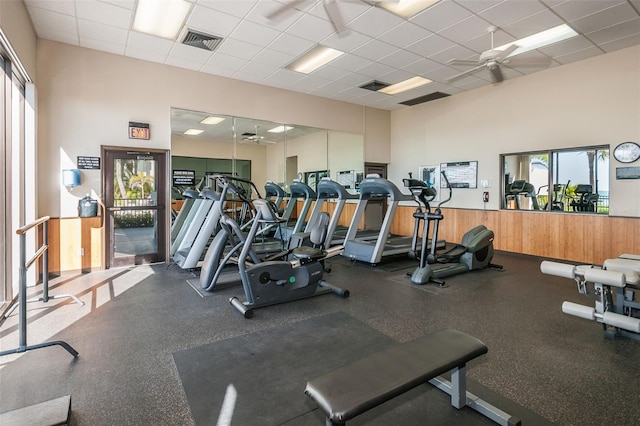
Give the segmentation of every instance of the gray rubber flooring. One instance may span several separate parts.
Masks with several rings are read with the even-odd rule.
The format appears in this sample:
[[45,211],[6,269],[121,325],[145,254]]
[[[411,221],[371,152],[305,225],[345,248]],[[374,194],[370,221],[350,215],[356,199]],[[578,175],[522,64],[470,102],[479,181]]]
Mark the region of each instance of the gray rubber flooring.
[[[58,346],[0,358],[0,413],[66,395],[72,395],[72,425],[187,425],[195,423],[173,354],[241,336],[264,332],[329,313],[341,311],[396,342],[404,342],[441,328],[455,328],[482,339],[490,351],[467,368],[468,379],[554,423],[568,425],[640,424],[638,405],[640,342],[626,339],[605,340],[599,324],[562,314],[560,307],[564,300],[591,305],[589,298],[578,294],[574,281],[540,274],[538,258],[498,253],[493,262],[504,265],[505,271],[487,270],[448,278],[446,288],[412,286],[405,274],[411,269],[372,268],[339,259],[331,260],[333,270],[326,280],[352,291],[348,300],[328,295],[256,310],[254,318],[246,320],[227,303],[230,296],[243,294],[239,287],[227,287],[209,297],[202,297],[185,282],[194,276],[174,266],[159,265],[104,271],[52,280],[51,294],[76,293],[85,303],[84,307],[65,299],[29,304],[28,344],[64,339],[81,354],[76,360]],[[18,345],[16,313],[0,326],[0,350],[10,349]],[[402,424],[451,424],[423,412],[402,412]],[[255,369],[242,369],[243,374],[253,375],[257,383],[262,379],[260,354],[256,354]],[[234,369],[234,359],[228,359],[229,369]],[[268,408],[279,406],[272,401]],[[396,421],[386,413],[390,423]]]

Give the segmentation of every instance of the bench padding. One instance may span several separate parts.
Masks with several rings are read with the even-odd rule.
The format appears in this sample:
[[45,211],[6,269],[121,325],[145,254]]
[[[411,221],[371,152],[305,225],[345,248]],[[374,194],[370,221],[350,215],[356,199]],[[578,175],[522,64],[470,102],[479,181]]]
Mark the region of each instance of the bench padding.
[[353,363],[337,369],[307,383],[305,393],[317,403],[328,419],[335,423],[342,423],[411,389],[457,367],[463,367],[469,361],[488,352],[487,346],[479,340],[456,330],[447,329],[437,332],[374,354]]

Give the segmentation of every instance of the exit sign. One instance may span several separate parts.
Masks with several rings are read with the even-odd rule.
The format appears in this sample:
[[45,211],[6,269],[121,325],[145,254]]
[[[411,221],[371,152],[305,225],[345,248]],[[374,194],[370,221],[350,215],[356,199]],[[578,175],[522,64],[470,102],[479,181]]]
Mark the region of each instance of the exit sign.
[[137,139],[150,140],[150,132],[149,123],[129,122],[129,139]]

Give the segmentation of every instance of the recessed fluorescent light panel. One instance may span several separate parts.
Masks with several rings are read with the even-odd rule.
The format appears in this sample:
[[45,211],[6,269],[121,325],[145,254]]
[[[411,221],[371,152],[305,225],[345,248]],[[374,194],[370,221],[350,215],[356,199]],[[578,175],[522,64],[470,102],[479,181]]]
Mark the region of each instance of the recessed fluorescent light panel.
[[220,123],[226,119],[222,117],[211,116],[207,117],[199,122],[202,124],[212,125],[216,125]]
[[378,91],[386,94],[393,95],[412,89],[431,83],[432,81],[419,76],[417,76],[406,80],[386,87],[379,90]]
[[204,132],[204,130],[196,129],[189,129],[184,132],[185,135],[198,135]]
[[133,30],[144,33],[164,38],[175,40],[183,24],[188,13],[191,9],[192,3],[182,0],[165,0],[161,1],[155,0],[138,0],[133,26]]
[[521,54],[546,46],[571,38],[579,34],[571,28],[566,23],[558,26],[510,43],[497,47],[496,50],[503,50],[514,44],[520,46],[508,56],[511,57]]
[[268,130],[268,132],[275,133],[282,133],[286,131],[292,130],[295,127],[289,126],[281,125]]
[[397,2],[376,2],[377,5],[393,13],[406,19],[408,19],[429,7],[438,2],[440,0],[401,0]]
[[344,52],[324,46],[318,45],[299,58],[294,61],[285,67],[287,69],[306,74],[310,73],[340,56],[345,53]]

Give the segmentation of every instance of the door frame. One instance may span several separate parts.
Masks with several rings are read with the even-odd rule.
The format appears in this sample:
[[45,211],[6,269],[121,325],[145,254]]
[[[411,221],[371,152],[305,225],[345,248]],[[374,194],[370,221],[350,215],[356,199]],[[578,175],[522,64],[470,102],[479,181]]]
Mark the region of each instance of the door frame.
[[158,203],[157,215],[159,240],[158,243],[158,257],[157,262],[169,262],[170,226],[170,183],[169,185],[171,161],[170,150],[166,149],[149,149],[141,147],[132,147],[101,145],[101,152],[102,174],[101,178],[102,188],[102,195],[105,205],[103,209],[104,215],[104,227],[103,236],[104,246],[103,251],[105,269],[121,266],[111,264],[111,256],[110,251],[113,247],[113,241],[111,237],[111,233],[113,229],[113,221],[112,217],[107,210],[106,199],[107,201],[107,166],[106,158],[107,152],[135,153],[162,156],[158,160],[158,179],[157,183]]

